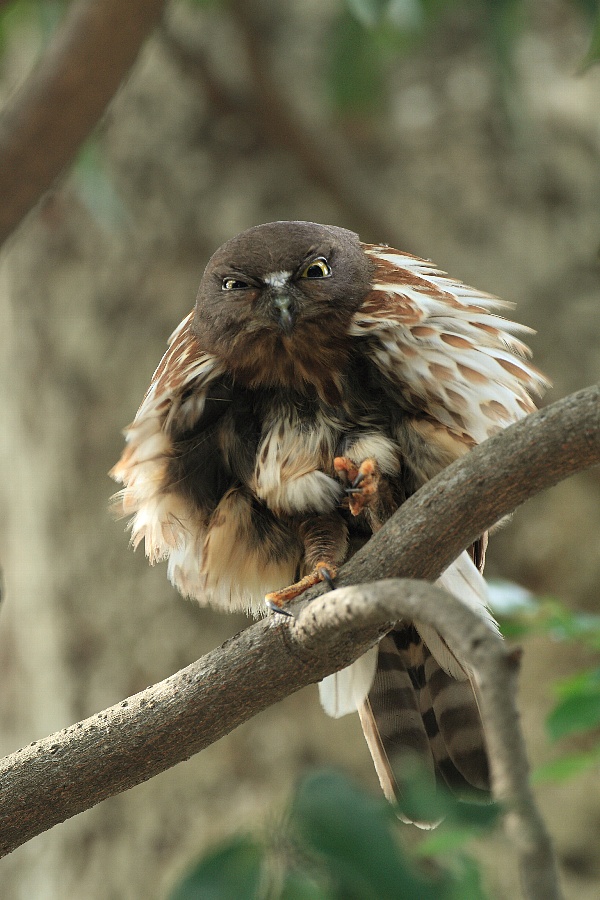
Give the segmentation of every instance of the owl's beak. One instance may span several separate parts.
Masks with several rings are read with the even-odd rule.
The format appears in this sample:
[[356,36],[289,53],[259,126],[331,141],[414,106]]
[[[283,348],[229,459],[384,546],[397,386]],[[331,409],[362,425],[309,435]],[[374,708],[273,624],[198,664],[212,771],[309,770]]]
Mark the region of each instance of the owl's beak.
[[290,336],[294,327],[295,319],[292,300],[286,294],[276,294],[273,299],[273,304],[275,308],[279,324],[282,330],[286,336]]

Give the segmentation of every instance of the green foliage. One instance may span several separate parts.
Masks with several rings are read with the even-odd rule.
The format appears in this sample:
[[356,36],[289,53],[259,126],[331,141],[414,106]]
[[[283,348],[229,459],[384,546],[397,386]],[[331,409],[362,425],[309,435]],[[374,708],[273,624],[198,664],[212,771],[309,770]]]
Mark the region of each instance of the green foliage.
[[512,637],[540,634],[547,635],[557,641],[578,641],[591,650],[600,652],[600,616],[592,614],[572,611],[553,598],[544,598],[536,602],[525,605],[515,614],[501,619],[502,631],[505,636]]
[[417,21],[398,26],[384,14],[389,4],[370,0],[352,0],[332,25],[329,49],[328,81],[329,91],[335,107],[343,112],[364,112],[377,109],[384,97],[386,77],[389,65],[394,58],[403,53],[421,34],[421,23]]
[[227,900],[227,898],[238,898],[242,900],[258,900],[263,852],[262,848],[250,838],[238,837],[220,847],[200,862],[180,883],[171,896],[171,900]]
[[522,0],[479,0],[476,4],[480,11],[487,31],[487,36],[491,43],[496,49],[499,58],[507,64],[510,59],[515,39],[522,27],[524,6]]
[[[391,67],[398,58],[420,47],[425,40],[431,38],[436,27],[444,28],[444,22],[455,7],[462,8],[461,19],[465,22],[465,9],[472,29],[489,48],[496,76],[503,87],[500,93],[506,94],[506,86],[514,83],[513,55],[516,41],[526,22],[527,7],[524,0],[345,0],[336,19],[329,25],[326,51],[327,88],[335,108],[346,114],[364,114],[377,111],[385,101]],[[39,30],[42,47],[63,16],[68,0],[14,0],[0,14],[0,50],[11,29],[25,22]],[[582,62],[582,70],[600,60],[600,12],[597,0],[578,0],[577,4],[590,23],[591,36],[588,50]],[[220,7],[227,10],[226,0],[185,0],[197,8]]]
[[[583,669],[570,677],[556,682],[552,688],[558,700],[546,720],[546,726],[549,737],[553,742],[568,737],[585,736],[586,742],[595,741],[594,746],[583,751],[566,752],[555,760],[539,768],[534,774],[534,781],[564,781],[600,763],[600,741],[594,733],[600,727],[600,666]],[[574,612],[553,599],[545,599],[535,604],[530,604],[522,608],[519,613],[501,622],[504,635],[513,638],[520,638],[529,635],[544,634],[559,642],[575,642],[591,655],[600,652],[600,616],[591,614]]]
[[29,0],[15,0],[0,11],[0,50],[3,50],[10,34],[14,29],[26,27],[38,33],[40,48],[45,45],[60,22],[68,4],[68,0]]
[[590,751],[582,751],[563,754],[559,758],[539,767],[533,772],[532,779],[534,783],[550,782],[557,783],[563,782],[584,772],[600,763],[600,743]]
[[[173,891],[169,900],[296,900],[424,900],[485,900],[478,866],[462,852],[465,840],[489,827],[498,816],[495,808],[466,806],[444,797],[438,802],[437,812],[448,815],[448,825],[442,827],[437,845],[431,840],[412,859],[403,851],[398,840],[399,824],[391,807],[383,799],[370,796],[340,774],[321,772],[309,776],[300,784],[293,797],[284,825],[277,830],[277,839],[240,837],[230,841],[201,860]],[[421,813],[431,811],[431,796],[423,796],[418,780],[414,784],[414,802]],[[427,868],[420,862],[424,856],[429,860]]]
[[344,113],[366,113],[376,111],[384,101],[391,67],[397,59],[418,48],[445,11],[462,0],[347,0],[332,25],[329,45],[328,88],[335,107]]
[[558,682],[554,687],[561,698],[547,719],[547,728],[551,738],[556,740],[562,737],[594,728],[600,725],[600,668],[584,671],[569,679]]
[[[385,98],[391,64],[398,58],[420,47],[425,40],[430,39],[436,27],[444,28],[444,17],[448,17],[454,7],[461,7],[468,13],[470,26],[488,48],[489,56],[499,88],[498,94],[508,111],[516,84],[516,75],[513,62],[516,42],[527,22],[527,4],[522,0],[345,0],[345,4],[331,29],[329,73],[329,89],[335,105],[340,111],[362,113],[377,110]],[[600,9],[597,0],[578,0],[578,5],[590,23],[591,37],[588,50],[582,62],[582,70],[600,59]]]
[[589,46],[582,62],[581,70],[585,72],[592,64],[600,62],[600,5],[597,0],[580,0],[580,3],[588,13],[592,27],[592,32]]
[[431,898],[435,896],[433,886],[411,869],[398,846],[392,831],[392,810],[385,807],[383,800],[375,799],[359,790],[342,776],[320,773],[307,778],[299,787],[291,808],[290,823],[301,844],[309,854],[325,866],[334,889],[333,896],[350,900],[394,900],[399,894],[407,898]]

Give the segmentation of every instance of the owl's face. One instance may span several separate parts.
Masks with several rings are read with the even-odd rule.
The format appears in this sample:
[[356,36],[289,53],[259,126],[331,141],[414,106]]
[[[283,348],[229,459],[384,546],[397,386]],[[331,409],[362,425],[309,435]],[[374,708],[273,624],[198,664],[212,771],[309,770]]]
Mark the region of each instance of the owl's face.
[[[221,358],[238,374],[251,371],[245,378],[255,382],[284,381],[298,375],[297,364],[306,367],[313,355],[323,352],[323,343],[332,348],[343,343],[352,314],[361,304],[371,285],[371,265],[356,234],[345,229],[302,222],[277,222],[251,228],[225,243],[211,258],[204,273],[197,297],[193,329],[203,348]],[[257,374],[262,365],[264,378]]]

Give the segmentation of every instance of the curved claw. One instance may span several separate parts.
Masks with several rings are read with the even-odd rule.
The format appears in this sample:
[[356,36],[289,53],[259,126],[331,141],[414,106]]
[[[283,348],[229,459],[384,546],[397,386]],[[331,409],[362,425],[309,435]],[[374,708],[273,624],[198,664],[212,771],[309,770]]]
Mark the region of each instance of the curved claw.
[[331,590],[335,589],[334,578],[332,574],[329,569],[323,566],[324,567],[319,567],[319,572],[323,581],[325,581],[329,588]]
[[364,479],[366,473],[360,469],[358,473],[352,483],[351,489],[350,490],[354,489],[355,491]]
[[265,604],[271,611],[286,617],[294,617],[292,613],[288,610],[278,605],[273,601],[269,599],[265,598]]

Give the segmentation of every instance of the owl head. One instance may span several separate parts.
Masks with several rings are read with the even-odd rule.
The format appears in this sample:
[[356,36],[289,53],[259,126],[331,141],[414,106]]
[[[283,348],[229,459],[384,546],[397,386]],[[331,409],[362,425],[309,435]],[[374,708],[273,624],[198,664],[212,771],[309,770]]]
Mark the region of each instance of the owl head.
[[229,240],[214,253],[205,269],[196,301],[193,330],[202,348],[220,358],[240,380],[256,385],[273,383],[296,384],[312,377],[325,365],[339,368],[347,351],[346,335],[351,318],[371,288],[372,265],[365,253],[357,235],[345,229],[306,222],[281,221],[253,227]]

